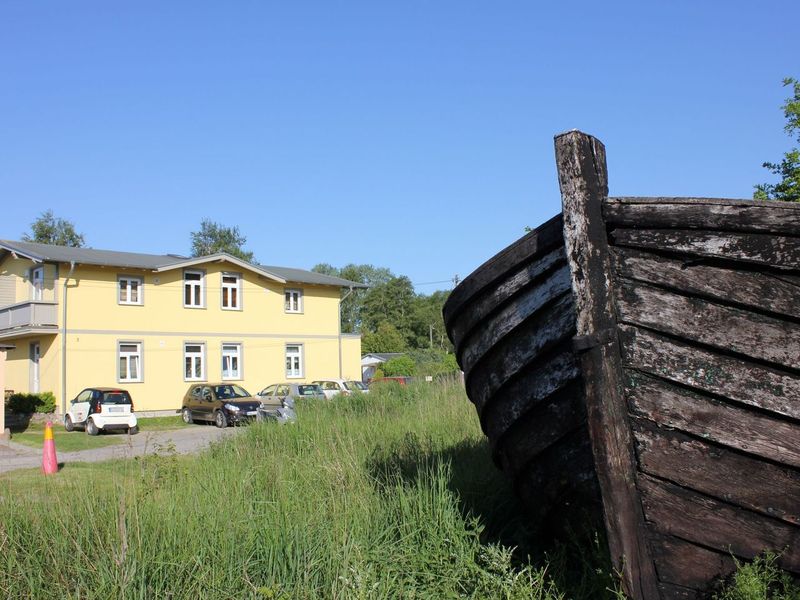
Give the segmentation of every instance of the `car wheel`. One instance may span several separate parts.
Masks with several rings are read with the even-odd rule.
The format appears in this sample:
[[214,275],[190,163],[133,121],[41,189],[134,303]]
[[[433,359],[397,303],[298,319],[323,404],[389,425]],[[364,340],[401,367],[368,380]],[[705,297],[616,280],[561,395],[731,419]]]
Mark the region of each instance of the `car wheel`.
[[70,432],[74,431],[75,427],[70,416],[66,414],[65,418],[64,423],[65,431]]
[[87,435],[95,436],[99,434],[99,430],[97,426],[91,418],[87,420],[85,428]]
[[222,411],[217,411],[215,414],[215,421],[214,419],[215,425],[219,428],[223,428],[227,427],[228,423],[227,417],[225,415]]
[[185,424],[192,424],[193,422],[193,418],[191,412],[189,408],[185,407],[182,411],[182,419]]
[[129,435],[133,435],[138,434],[139,430],[138,425],[137,426],[129,427],[128,430]]

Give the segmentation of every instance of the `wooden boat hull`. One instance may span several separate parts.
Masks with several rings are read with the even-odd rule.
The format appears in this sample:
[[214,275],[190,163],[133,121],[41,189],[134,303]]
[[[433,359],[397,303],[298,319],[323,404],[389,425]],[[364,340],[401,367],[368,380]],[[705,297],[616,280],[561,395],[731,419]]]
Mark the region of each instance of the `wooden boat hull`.
[[549,523],[562,518],[578,504],[602,510],[612,556],[629,596],[644,599],[701,597],[714,580],[733,571],[734,557],[748,559],[768,549],[780,552],[779,565],[800,575],[800,204],[702,199],[608,198],[603,144],[579,132],[571,132],[556,139],[564,211],[482,265],[454,290],[444,310],[445,321],[463,370],[468,394],[476,408],[498,465],[508,473],[536,519]]

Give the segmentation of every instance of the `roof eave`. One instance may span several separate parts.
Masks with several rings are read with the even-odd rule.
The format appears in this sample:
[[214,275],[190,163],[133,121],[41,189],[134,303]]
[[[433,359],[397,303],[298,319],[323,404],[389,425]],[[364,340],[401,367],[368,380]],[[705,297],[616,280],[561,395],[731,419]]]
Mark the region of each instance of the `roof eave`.
[[165,265],[160,266],[153,270],[156,272],[163,272],[178,269],[188,268],[194,266],[215,262],[229,262],[241,268],[261,275],[280,283],[286,283],[286,280],[272,273],[226,253],[217,253],[217,254],[198,257]]
[[21,257],[25,258],[37,263],[45,262],[46,257],[38,256],[22,250],[12,245],[0,241],[0,249],[5,250],[10,253],[16,258]]

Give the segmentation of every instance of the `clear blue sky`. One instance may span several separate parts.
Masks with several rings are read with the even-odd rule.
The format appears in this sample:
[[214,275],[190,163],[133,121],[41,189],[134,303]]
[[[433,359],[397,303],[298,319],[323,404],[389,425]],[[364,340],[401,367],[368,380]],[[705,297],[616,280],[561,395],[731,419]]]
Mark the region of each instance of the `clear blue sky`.
[[[408,276],[417,284],[465,276],[486,259],[561,209],[551,141],[556,133],[575,127],[598,136],[607,146],[611,195],[751,197],[753,184],[774,180],[760,163],[779,159],[790,146],[780,106],[789,93],[780,83],[784,76],[800,77],[800,2],[474,2],[465,0],[428,2],[44,2],[0,0],[0,238],[19,239],[38,215],[48,209],[74,222],[91,247],[157,253],[189,253],[190,235],[204,217],[239,228],[263,264],[308,268],[317,263],[371,263]],[[425,294],[449,285],[418,285]]]

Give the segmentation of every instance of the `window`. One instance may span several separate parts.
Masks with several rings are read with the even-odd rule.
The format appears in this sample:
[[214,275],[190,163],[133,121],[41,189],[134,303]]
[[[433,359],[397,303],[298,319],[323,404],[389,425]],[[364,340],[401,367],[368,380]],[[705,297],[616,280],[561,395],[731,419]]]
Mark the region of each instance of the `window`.
[[292,313],[300,313],[303,311],[302,302],[303,294],[301,289],[285,289],[285,312]]
[[205,304],[204,301],[204,273],[201,271],[190,271],[188,270],[184,272],[184,307],[197,308],[203,308]]
[[32,296],[32,300],[36,301],[40,301],[43,299],[44,279],[44,267],[37,267],[31,270]]
[[236,343],[234,344],[222,344],[222,380],[241,379],[241,344]]
[[119,288],[118,295],[118,303],[128,305],[142,305],[142,291],[143,279],[138,277],[119,276],[118,281]]
[[187,381],[201,381],[205,380],[205,345],[201,343],[186,343],[184,346],[184,379]]
[[241,307],[240,299],[241,295],[241,287],[240,283],[241,279],[238,274],[230,273],[222,273],[222,308],[229,310],[239,310]]
[[118,382],[142,382],[142,377],[141,365],[142,363],[142,346],[141,342],[119,342],[118,347],[119,366],[118,377]]
[[303,377],[303,349],[302,345],[287,345],[285,354],[286,362],[286,374],[287,378],[299,378]]

